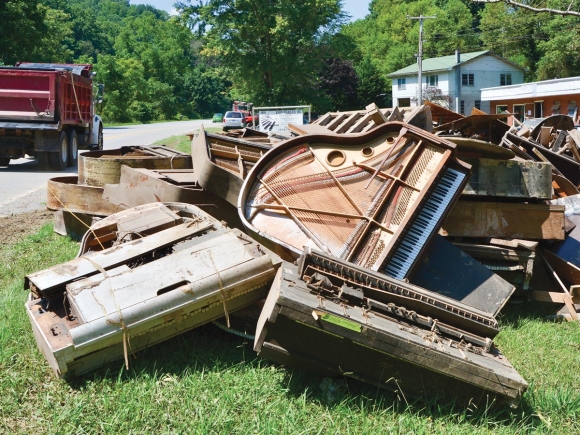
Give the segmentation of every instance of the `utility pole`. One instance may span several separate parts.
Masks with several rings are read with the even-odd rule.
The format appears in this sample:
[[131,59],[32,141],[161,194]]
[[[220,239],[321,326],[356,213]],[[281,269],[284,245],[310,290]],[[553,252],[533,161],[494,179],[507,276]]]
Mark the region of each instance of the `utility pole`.
[[419,34],[419,52],[417,57],[418,63],[418,104],[421,105],[423,104],[422,89],[422,61],[423,47],[422,43],[423,39],[423,21],[426,19],[435,19],[437,15],[431,16],[423,16],[422,14],[418,17],[413,17],[407,16],[407,19],[415,20],[419,20],[420,25]]

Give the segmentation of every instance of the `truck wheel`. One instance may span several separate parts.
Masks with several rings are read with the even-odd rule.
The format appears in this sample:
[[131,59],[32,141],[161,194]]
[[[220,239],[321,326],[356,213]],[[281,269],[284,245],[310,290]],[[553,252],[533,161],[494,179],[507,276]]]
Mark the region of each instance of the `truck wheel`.
[[60,135],[59,141],[58,152],[50,152],[51,166],[54,171],[55,170],[62,171],[66,169],[68,162],[68,140],[66,132],[62,131]]
[[76,131],[73,129],[71,129],[68,134],[68,167],[76,167],[78,163],[78,137]]
[[0,157],[0,166],[9,166],[9,163],[11,159],[8,157]]
[[102,151],[103,149],[103,128],[101,123],[99,126],[98,137],[97,150]]
[[51,169],[51,166],[49,156],[50,153],[46,152],[37,152],[36,157],[38,161],[38,166],[39,170],[44,171]]

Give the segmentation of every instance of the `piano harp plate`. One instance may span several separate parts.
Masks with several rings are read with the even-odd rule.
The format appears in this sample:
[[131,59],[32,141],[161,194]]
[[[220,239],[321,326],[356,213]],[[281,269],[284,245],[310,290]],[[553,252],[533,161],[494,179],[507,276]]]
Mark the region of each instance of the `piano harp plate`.
[[[241,219],[249,232],[268,247],[289,260],[297,258],[305,247],[310,247],[363,267],[401,279],[410,276],[419,258],[467,182],[470,166],[455,158],[453,144],[410,125],[391,121],[367,133],[354,135],[309,135],[290,139],[269,152],[255,165],[243,185],[238,204]],[[397,140],[403,128],[408,130]]]

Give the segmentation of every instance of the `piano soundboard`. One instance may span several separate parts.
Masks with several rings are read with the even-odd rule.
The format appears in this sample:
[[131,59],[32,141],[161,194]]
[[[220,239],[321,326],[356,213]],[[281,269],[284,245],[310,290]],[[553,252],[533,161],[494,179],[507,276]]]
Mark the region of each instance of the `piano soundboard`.
[[272,250],[274,244],[281,246],[288,259],[297,258],[306,246],[360,266],[400,279],[408,278],[425,248],[467,183],[471,167],[455,158],[455,145],[416,127],[398,122],[391,122],[360,135],[306,135],[289,140],[267,153],[256,165],[244,183],[239,204],[240,215],[245,226]]

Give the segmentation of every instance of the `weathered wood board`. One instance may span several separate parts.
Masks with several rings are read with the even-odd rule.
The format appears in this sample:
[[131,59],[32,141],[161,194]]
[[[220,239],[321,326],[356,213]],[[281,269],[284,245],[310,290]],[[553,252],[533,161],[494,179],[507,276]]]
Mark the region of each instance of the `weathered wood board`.
[[440,234],[459,237],[473,237],[517,238],[535,240],[565,240],[565,219],[563,206],[539,204],[513,203],[459,200],[443,221]]
[[131,168],[124,166],[121,170],[121,176],[119,184],[106,185],[102,197],[123,208],[127,208],[154,202],[180,202],[195,205],[218,219],[227,222],[230,227],[243,228],[238,216],[236,208],[223,199],[200,187],[195,174],[192,170],[183,170],[182,175],[190,175],[189,182],[181,181],[177,183],[172,179],[174,171],[156,171],[145,169]]
[[47,185],[47,208],[51,210],[63,210],[70,213],[90,215],[91,216],[107,216],[122,210],[122,208],[110,202],[102,197],[103,193],[103,188],[78,184],[78,176],[75,175],[71,176],[66,176],[56,177],[48,180]]
[[510,160],[501,160],[482,158],[460,158],[472,166],[472,173],[467,185],[461,195],[484,196],[529,199],[552,199],[552,165],[548,163]]
[[260,356],[276,362],[326,375],[347,376],[400,392],[403,396],[444,396],[462,403],[490,403],[494,399],[516,405],[528,385],[500,352],[493,346],[487,351],[472,352],[453,339],[432,334],[429,330],[401,321],[376,308],[367,309],[313,293],[297,275],[295,266],[283,262],[270,291],[258,323],[254,347]]

